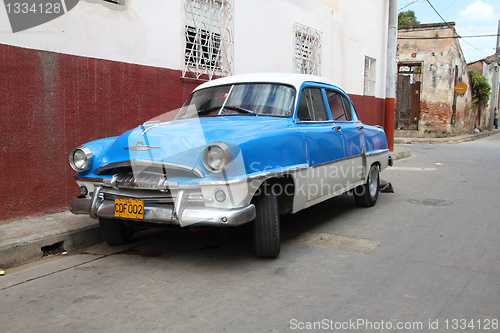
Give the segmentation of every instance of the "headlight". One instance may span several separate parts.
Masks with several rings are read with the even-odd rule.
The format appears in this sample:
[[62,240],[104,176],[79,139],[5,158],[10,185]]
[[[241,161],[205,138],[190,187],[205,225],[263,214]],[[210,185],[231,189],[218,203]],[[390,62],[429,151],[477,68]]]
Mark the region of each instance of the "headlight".
[[71,166],[75,171],[81,173],[90,170],[92,166],[93,155],[89,149],[85,147],[78,147],[71,152],[69,157],[69,161]]
[[225,167],[231,163],[232,159],[231,151],[227,145],[221,142],[217,142],[212,144],[206,148],[203,154],[203,161],[204,165],[209,171],[214,172],[218,172],[222,171]]

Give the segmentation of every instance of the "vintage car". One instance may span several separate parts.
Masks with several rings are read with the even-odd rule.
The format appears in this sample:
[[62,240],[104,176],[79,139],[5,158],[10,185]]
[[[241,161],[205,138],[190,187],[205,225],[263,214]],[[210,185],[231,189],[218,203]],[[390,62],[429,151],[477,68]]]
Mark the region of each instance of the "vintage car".
[[119,136],[92,141],[73,150],[68,158],[72,167],[78,173],[75,177],[82,193],[71,202],[71,211],[76,214],[87,214],[99,220],[104,240],[110,245],[121,245],[130,241],[135,228],[161,225],[231,227],[252,223],[255,253],[260,257],[277,257],[280,251],[280,215],[297,212],[333,197],[347,192],[352,193],[358,205],[369,207],[376,204],[380,186],[379,173],[392,163],[385,134],[381,126],[369,126],[361,123],[347,94],[334,82],[320,77],[297,74],[272,74],[268,73],[226,77],[202,84],[193,91],[173,121],[150,121]]

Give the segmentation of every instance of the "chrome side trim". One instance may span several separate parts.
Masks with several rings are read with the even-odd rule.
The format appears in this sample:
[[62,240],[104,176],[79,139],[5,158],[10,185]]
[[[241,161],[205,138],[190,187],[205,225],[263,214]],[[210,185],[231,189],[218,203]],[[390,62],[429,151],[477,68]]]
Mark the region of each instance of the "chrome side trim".
[[375,152],[366,153],[366,156],[374,156],[381,155],[385,153],[389,152],[389,149],[380,149],[382,150],[373,151]]

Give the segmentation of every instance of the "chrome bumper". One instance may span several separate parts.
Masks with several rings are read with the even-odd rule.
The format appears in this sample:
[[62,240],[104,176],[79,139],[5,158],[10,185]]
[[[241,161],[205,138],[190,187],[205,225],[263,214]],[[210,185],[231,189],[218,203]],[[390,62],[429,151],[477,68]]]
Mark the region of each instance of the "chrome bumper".
[[[144,215],[143,219],[132,219],[130,220],[164,224],[171,224],[183,226],[206,226],[225,227],[242,225],[255,219],[256,213],[253,203],[245,207],[236,209],[225,209],[206,207],[204,205],[185,203],[180,200],[176,200],[176,203],[154,204],[144,204]],[[73,214],[87,214],[94,218],[116,218],[114,208],[114,201],[110,200],[105,200],[99,196],[101,188],[96,188],[92,198],[78,197],[72,200],[70,209]],[[183,193],[178,193],[182,197]]]

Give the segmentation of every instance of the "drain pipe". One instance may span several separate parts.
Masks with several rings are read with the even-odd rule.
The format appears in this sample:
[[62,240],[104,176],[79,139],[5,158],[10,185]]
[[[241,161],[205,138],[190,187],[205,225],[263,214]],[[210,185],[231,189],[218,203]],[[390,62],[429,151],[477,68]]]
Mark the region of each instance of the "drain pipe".
[[394,131],[395,109],[396,83],[396,61],[397,39],[398,13],[398,0],[389,0],[389,7],[388,30],[387,57],[386,89],[384,129],[387,137],[387,139],[390,152],[394,150]]

